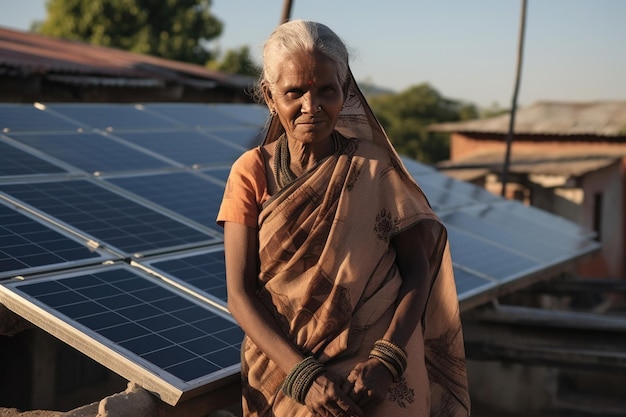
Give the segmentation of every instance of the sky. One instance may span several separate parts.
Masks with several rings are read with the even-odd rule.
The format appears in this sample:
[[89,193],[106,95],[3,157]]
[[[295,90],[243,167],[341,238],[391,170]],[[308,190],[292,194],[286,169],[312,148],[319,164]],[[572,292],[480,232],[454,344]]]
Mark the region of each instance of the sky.
[[[522,0],[293,0],[292,17],[319,21],[329,26],[345,41],[351,52],[351,66],[357,80],[399,92],[422,83],[428,83],[446,98],[472,103],[482,107],[496,106],[507,108],[511,106],[514,87]],[[518,106],[525,106],[541,100],[572,101],[626,100],[626,0],[527,0],[526,30]],[[247,45],[259,64],[263,42],[279,22],[284,0],[212,0],[211,12],[225,24],[220,37],[209,44],[222,51]],[[28,31],[32,21],[45,19],[45,0],[0,0],[0,26]]]

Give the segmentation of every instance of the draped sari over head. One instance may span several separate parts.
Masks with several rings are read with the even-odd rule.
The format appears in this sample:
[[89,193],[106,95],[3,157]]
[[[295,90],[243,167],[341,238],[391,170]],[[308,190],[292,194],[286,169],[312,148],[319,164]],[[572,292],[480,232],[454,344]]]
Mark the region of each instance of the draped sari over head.
[[[258,296],[262,303],[274,316],[285,335],[305,354],[312,354],[331,371],[346,377],[356,364],[366,360],[374,342],[382,337],[388,328],[394,313],[402,280],[395,262],[395,252],[390,239],[410,227],[420,227],[429,262],[429,292],[425,313],[407,345],[408,367],[402,378],[392,384],[384,401],[365,413],[369,416],[468,416],[470,408],[459,310],[446,232],[418,185],[407,172],[350,73],[345,105],[340,114],[335,134],[339,145],[333,154],[268,199],[261,201],[257,219],[260,267]],[[281,386],[286,375],[246,336],[242,346],[243,407],[245,416],[309,416],[308,408],[283,395]],[[219,222],[235,220],[239,194],[237,182],[255,180],[245,176],[246,169],[239,160],[233,168],[218,217]],[[275,115],[266,130],[265,144],[277,140],[284,132]],[[245,161],[263,164],[262,158],[250,158],[250,150]]]

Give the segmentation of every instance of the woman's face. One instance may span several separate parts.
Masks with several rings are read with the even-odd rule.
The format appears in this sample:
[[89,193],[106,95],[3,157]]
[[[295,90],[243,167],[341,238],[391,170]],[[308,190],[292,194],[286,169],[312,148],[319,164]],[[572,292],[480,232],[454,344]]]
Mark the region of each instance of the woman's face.
[[304,143],[312,143],[321,141],[329,137],[334,129],[344,102],[344,96],[341,83],[338,74],[336,62],[319,52],[302,52],[287,56],[281,63],[276,83],[271,90],[266,87],[264,91],[266,99],[270,109],[275,109],[282,125],[285,129],[288,138]]

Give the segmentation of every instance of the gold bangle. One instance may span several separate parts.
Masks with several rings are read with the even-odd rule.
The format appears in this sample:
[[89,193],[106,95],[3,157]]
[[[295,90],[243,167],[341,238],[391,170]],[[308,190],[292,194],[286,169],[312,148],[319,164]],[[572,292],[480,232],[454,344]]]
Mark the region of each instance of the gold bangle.
[[389,340],[384,339],[380,339],[375,342],[370,354],[370,357],[374,357],[380,360],[390,371],[394,377],[394,381],[397,381],[404,373],[408,364],[408,358],[406,352],[401,347]]
[[378,360],[390,373],[394,382],[398,380],[399,378],[397,371],[393,365],[383,358],[382,358],[374,353],[371,353],[369,356],[370,360],[372,358]]

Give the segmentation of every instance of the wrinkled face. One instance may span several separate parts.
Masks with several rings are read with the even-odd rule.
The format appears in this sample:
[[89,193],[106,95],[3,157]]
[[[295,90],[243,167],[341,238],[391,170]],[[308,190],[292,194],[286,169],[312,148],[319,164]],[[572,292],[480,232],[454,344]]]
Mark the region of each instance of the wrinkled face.
[[344,102],[344,96],[335,61],[318,52],[302,52],[288,56],[282,61],[278,74],[278,79],[273,88],[264,87],[265,98],[270,109],[275,109],[289,139],[307,143],[317,142],[328,138],[334,129]]

